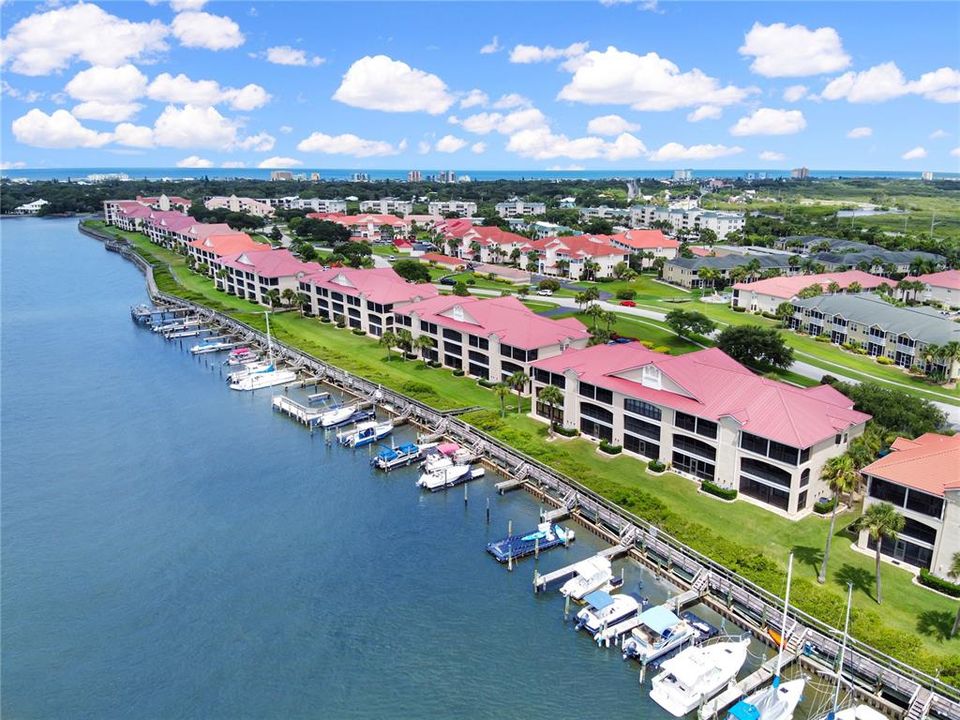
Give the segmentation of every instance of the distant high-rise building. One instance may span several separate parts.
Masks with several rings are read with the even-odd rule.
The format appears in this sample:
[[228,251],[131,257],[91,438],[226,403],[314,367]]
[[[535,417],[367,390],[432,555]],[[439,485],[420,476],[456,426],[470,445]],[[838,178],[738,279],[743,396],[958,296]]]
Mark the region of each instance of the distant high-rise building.
[[437,178],[438,182],[445,183],[456,183],[457,179],[456,172],[449,170],[440,172]]
[[312,172],[310,176],[311,181],[316,182],[320,181],[320,173],[318,172]]
[[407,182],[421,182],[422,178],[421,171],[417,170],[410,170],[407,175]]
[[799,167],[791,170],[791,179],[803,180],[809,178],[809,169],[805,167]]
[[369,174],[364,172],[356,172],[351,175],[351,182],[370,182]]
[[684,169],[680,170],[673,170],[673,180],[678,181],[689,181],[693,179],[693,171],[688,169]]
[[921,175],[922,181],[933,181],[934,177],[934,173],[931,171],[923,171]]
[[294,175],[291,171],[281,170],[273,170],[270,174],[270,181],[289,181],[294,179]]

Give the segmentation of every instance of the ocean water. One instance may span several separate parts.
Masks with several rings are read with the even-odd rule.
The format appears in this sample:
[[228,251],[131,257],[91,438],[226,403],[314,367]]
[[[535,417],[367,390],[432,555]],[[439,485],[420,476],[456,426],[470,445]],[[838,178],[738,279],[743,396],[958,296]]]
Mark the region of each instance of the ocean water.
[[[257,168],[233,169],[213,168],[207,169],[139,167],[89,168],[39,168],[4,170],[0,176],[33,180],[66,179],[82,179],[91,174],[125,173],[133,180],[175,180],[207,177],[221,179],[230,178],[269,179],[271,171]],[[657,179],[671,178],[674,169],[545,170],[530,169],[520,170],[465,170],[456,170],[457,177],[468,176],[474,181],[509,180],[594,180],[638,178]],[[408,169],[369,169],[293,168],[294,174],[304,174],[308,179],[313,171],[320,172],[321,180],[348,180],[356,172],[365,172],[372,181],[383,180],[406,180]],[[920,179],[920,171],[849,170],[810,170],[811,178],[865,178]],[[751,177],[773,179],[790,177],[790,169],[698,169],[694,171],[694,178],[712,177],[731,179]],[[959,179],[960,172],[936,172],[936,179]],[[439,174],[440,169],[421,169],[423,177]]]
[[[638,685],[638,667],[622,662],[617,649],[600,649],[565,621],[559,593],[532,595],[533,560],[522,560],[512,574],[483,552],[484,544],[505,534],[509,519],[517,530],[535,526],[538,507],[525,493],[496,496],[492,477],[470,484],[466,507],[461,489],[425,496],[414,486],[415,468],[382,475],[369,470],[367,450],[342,450],[270,410],[270,392],[238,393],[227,389],[215,358],[197,358],[130,321],[128,306],[145,300],[142,277],[132,265],[77,232],[74,220],[7,219],[0,221],[2,264],[2,661],[0,713],[6,718],[425,718],[636,717],[668,720]],[[571,548],[547,552],[538,560],[541,573],[595,553],[604,546],[581,528]],[[659,601],[676,591],[631,563],[622,563],[628,590]],[[758,662],[764,650],[755,642],[750,667]],[[399,431],[398,441],[413,436],[410,428]],[[484,522],[489,497],[493,522]]]

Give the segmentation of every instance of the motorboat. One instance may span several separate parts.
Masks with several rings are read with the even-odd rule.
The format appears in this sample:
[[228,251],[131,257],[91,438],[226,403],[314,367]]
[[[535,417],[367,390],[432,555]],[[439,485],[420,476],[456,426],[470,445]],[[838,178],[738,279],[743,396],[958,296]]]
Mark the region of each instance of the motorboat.
[[608,627],[616,625],[637,615],[640,610],[640,601],[628,594],[618,594],[612,595],[606,591],[598,590],[585,595],[583,599],[587,606],[576,615],[576,630],[584,629],[595,637]]
[[378,422],[374,420],[359,423],[353,428],[338,434],[338,439],[341,445],[354,448],[366,446],[392,433],[394,427],[391,421]]
[[791,720],[794,712],[803,695],[805,680],[801,678],[785,682],[778,682],[776,677],[774,683],[756,692],[746,699],[738,702],[730,709],[727,720]]
[[283,370],[274,368],[274,369],[261,372],[252,373],[229,384],[232,390],[249,391],[260,389],[293,382],[297,379],[297,373],[291,370]]
[[256,373],[272,372],[276,367],[268,361],[257,361],[245,364],[242,369],[236,370],[227,374],[226,378],[228,382],[232,383]]
[[483,476],[485,472],[483,468],[477,468],[471,469],[471,465],[452,465],[423,473],[417,481],[419,487],[432,491],[448,488]]
[[664,661],[661,666],[661,672],[654,677],[649,695],[661,707],[675,717],[681,717],[691,712],[718,693],[737,675],[746,660],[749,639],[732,641],[722,641],[707,645],[693,646]]
[[564,583],[559,590],[562,595],[577,601],[581,600],[590,593],[601,589],[611,581],[613,577],[610,559],[596,556],[577,563],[574,567],[575,576]]
[[440,443],[430,450],[422,462],[421,465],[425,472],[429,472],[459,464],[466,464],[470,457],[470,453],[466,449],[462,448],[456,443]]
[[383,447],[371,460],[371,465],[383,470],[387,470],[412,463],[420,457],[421,449],[419,445],[415,443],[406,443],[401,445],[392,447]]
[[225,362],[226,365],[234,367],[251,363],[256,362],[260,360],[260,356],[255,353],[250,353],[247,355],[228,358]]
[[352,403],[352,404],[332,406],[321,414],[318,421],[321,426],[326,428],[333,427],[346,423],[359,411],[359,404]]
[[687,620],[678,616],[664,604],[649,608],[640,614],[637,625],[623,641],[621,647],[624,659],[633,658],[645,665],[687,644],[698,641],[701,637],[701,631]]
[[537,529],[533,532],[522,535],[509,535],[502,539],[487,544],[486,550],[501,563],[506,563],[556,547],[570,544],[575,538],[574,531],[549,522],[538,523]]
[[219,352],[229,349],[233,346],[233,344],[225,341],[214,341],[216,342],[205,343],[201,343],[190,348],[190,352],[195,355]]

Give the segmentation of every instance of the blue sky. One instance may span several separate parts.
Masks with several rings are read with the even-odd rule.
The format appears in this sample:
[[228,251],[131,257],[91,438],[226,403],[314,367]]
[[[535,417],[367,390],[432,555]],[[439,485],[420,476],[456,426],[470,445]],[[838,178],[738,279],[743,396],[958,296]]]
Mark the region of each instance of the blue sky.
[[7,3],[3,6],[3,167],[206,167],[551,169],[785,168],[958,171],[960,162],[960,3],[844,3],[627,2],[262,3],[179,0],[148,3]]

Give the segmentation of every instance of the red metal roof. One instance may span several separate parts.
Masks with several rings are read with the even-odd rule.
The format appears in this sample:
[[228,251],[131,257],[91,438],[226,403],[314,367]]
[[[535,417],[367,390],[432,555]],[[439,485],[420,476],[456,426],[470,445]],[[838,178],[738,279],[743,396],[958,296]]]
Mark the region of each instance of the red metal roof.
[[219,258],[219,264],[236,269],[254,273],[262,277],[294,277],[301,273],[307,274],[322,271],[322,266],[316,263],[304,263],[287,250],[282,249],[253,252],[241,252]]
[[855,282],[859,283],[864,290],[875,288],[884,283],[890,284],[890,279],[877,276],[858,270],[808,275],[784,276],[773,277],[747,283],[736,283],[732,288],[788,299],[796,296],[804,289],[812,285],[820,285],[825,292],[831,283],[836,282],[841,289],[845,289]]
[[272,249],[270,245],[258,243],[250,238],[246,233],[238,232],[234,232],[227,234],[216,234],[192,241],[189,246],[210,252],[219,257],[246,252],[252,252],[267,251]]
[[865,467],[861,472],[866,475],[876,476],[892,482],[936,495],[943,496],[946,490],[960,488],[960,435],[946,436],[933,433],[927,433],[913,440],[899,438],[892,444],[892,452]]
[[438,296],[437,290],[429,283],[417,284],[406,281],[391,268],[357,269],[345,267],[316,272],[304,277],[302,281],[348,295],[363,297],[377,303],[417,302]]

